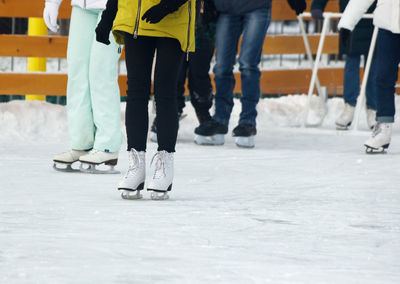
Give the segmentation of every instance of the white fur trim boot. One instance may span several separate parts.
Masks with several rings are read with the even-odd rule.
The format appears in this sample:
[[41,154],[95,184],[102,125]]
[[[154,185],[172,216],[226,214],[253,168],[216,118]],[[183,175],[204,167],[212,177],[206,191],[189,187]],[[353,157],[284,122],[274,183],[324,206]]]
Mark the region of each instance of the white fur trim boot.
[[155,170],[151,180],[147,188],[148,191],[152,191],[151,199],[156,200],[164,200],[169,198],[167,192],[172,190],[172,184],[174,173],[174,153],[170,153],[165,151],[159,151],[152,157],[152,164],[155,163]]
[[350,126],[352,122],[354,117],[355,107],[352,106],[347,103],[345,103],[343,111],[336,121],[336,129],[339,130],[347,130],[349,126]]
[[128,153],[129,166],[128,170],[125,175],[119,183],[118,188],[121,192],[121,197],[124,199],[128,199],[132,200],[137,199],[141,199],[142,197],[140,191],[144,189],[145,178],[146,174],[145,152],[143,151],[139,152],[132,148]]
[[370,154],[381,153],[385,153],[385,150],[389,147],[391,139],[392,129],[393,123],[387,123],[377,122],[373,130],[373,132],[371,136],[364,144],[366,147],[366,153]]

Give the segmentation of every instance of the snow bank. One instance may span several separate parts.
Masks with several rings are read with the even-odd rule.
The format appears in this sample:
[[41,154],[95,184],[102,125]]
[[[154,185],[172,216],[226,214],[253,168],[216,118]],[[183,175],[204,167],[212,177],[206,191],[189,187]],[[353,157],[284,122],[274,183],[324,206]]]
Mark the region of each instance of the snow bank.
[[[7,103],[0,103],[0,140],[7,140],[44,141],[51,140],[55,142],[68,140],[68,132],[66,114],[66,107],[38,101],[12,101]],[[278,98],[273,98],[261,99],[258,108],[258,117],[257,121],[259,130],[280,127],[301,127],[306,103],[306,96],[300,95],[291,95]],[[328,112],[321,129],[335,129],[334,122],[343,107],[343,100],[340,98],[333,98],[328,100]],[[179,138],[185,137],[193,134],[193,129],[198,123],[193,109],[189,101],[184,111],[188,116],[181,122]],[[232,114],[231,125],[231,130],[237,123],[241,107],[239,100],[235,98],[235,106]],[[360,123],[361,129],[367,130],[364,111],[360,118]],[[124,125],[124,119],[125,103],[121,103],[121,124]],[[154,117],[153,104],[149,102],[150,114],[150,123]],[[312,109],[316,109],[318,97],[312,97]],[[397,106],[399,107],[400,101],[397,97]],[[400,126],[396,125],[396,131]]]

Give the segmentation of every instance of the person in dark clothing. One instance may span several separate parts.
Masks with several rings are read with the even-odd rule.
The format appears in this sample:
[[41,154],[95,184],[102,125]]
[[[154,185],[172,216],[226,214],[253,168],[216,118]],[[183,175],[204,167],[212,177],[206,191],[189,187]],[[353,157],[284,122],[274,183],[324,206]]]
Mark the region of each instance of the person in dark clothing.
[[[352,37],[346,45],[341,37],[339,44],[339,52],[346,55],[346,62],[344,72],[344,89],[343,96],[345,103],[344,109],[343,111],[336,121],[337,130],[347,130],[353,121],[356,103],[360,90],[360,76],[359,78],[361,56],[364,56],[365,60],[367,58],[373,31],[372,19],[365,19],[360,21],[352,34]],[[373,62],[370,71],[369,79],[367,83],[366,95],[367,99],[367,122],[369,127],[371,128],[375,125],[376,107],[376,85],[374,82],[374,78],[376,75],[376,66]],[[330,0],[314,0],[311,7],[311,12],[314,19],[323,19],[323,12],[327,3]],[[340,11],[343,12],[348,4],[350,0],[340,0],[339,4]],[[376,3],[368,9],[368,13],[372,13],[375,9]]]
[[152,192],[151,199],[164,199],[168,198],[167,192],[171,190],[174,172],[174,155],[178,128],[176,93],[178,75],[185,53],[194,52],[194,29],[195,9],[194,0],[163,0],[155,5],[152,1],[130,0],[109,0],[96,30],[97,40],[106,44],[109,42],[107,36],[111,29],[118,44],[125,44],[126,61],[128,82],[126,114],[126,126],[128,141],[129,169],[119,184],[118,188],[123,199],[138,199],[142,197],[140,191],[144,188],[146,167],[145,156],[148,127],[148,103],[150,95],[152,66],[155,54],[157,50],[154,80],[154,90],[157,109],[158,123],[158,150],[151,160],[155,162],[155,170],[147,189]]
[[[203,129],[211,119],[209,111],[212,106],[213,98],[211,79],[209,75],[210,65],[215,49],[215,41],[216,23],[218,15],[213,0],[196,0],[196,24],[195,28],[196,52],[189,54],[188,60],[183,62],[179,75],[178,81],[177,92],[178,116],[181,117],[185,104],[185,95],[184,97],[186,77],[188,80],[188,86],[190,94],[190,99],[196,113],[200,125],[193,131],[197,134],[201,134]],[[157,116],[152,123],[151,130],[152,133],[150,138],[153,142],[157,142]]]
[[[271,11],[271,1],[261,0],[246,1],[236,0],[214,0],[216,7],[220,13],[217,24],[216,39],[216,64],[214,68],[216,89],[215,102],[215,115],[203,130],[201,134],[196,136],[195,143],[202,145],[224,145],[224,136],[228,131],[228,126],[234,102],[233,93],[235,82],[233,67],[236,61],[239,39],[242,35],[239,62],[241,75],[242,93],[241,101],[242,107],[238,126],[233,129],[233,134],[236,138],[236,144],[241,147],[254,147],[254,137],[257,132],[256,128],[257,106],[260,95],[260,81],[261,73],[258,66],[261,60],[263,44],[270,21]],[[305,0],[287,0],[290,5],[298,14],[304,11],[306,7]]]

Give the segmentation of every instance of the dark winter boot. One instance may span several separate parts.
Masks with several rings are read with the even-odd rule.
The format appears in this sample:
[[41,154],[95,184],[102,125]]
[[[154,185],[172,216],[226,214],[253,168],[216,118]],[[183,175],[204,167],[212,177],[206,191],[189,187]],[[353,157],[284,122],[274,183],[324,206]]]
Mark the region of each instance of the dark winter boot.
[[232,135],[237,138],[236,139],[236,145],[240,147],[248,148],[252,148],[255,146],[254,141],[254,137],[257,133],[256,126],[245,123],[242,123],[233,129]]
[[194,129],[195,134],[203,136],[212,136],[218,134],[227,134],[228,130],[228,126],[220,123],[211,118],[212,119],[207,120],[202,123],[200,123],[200,126]]
[[228,125],[225,125],[218,122],[213,119],[206,121],[203,123],[198,127],[194,131],[196,135],[194,140],[196,144],[203,145],[223,145],[224,143],[224,135],[227,134],[228,130]]

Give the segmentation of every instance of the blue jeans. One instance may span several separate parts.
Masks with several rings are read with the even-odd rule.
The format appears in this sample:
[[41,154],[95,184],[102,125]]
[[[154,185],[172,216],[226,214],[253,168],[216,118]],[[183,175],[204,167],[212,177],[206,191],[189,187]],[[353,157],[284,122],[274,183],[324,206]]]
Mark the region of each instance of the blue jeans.
[[377,121],[380,122],[393,123],[395,114],[395,85],[398,78],[398,72],[400,60],[400,34],[395,34],[389,31],[383,29],[379,29],[378,39],[377,40],[376,61],[377,69],[376,67],[377,76],[376,74],[377,97]]
[[[344,72],[344,90],[343,97],[345,102],[352,106],[356,106],[357,100],[360,90],[360,56],[346,56],[346,62]],[[376,63],[373,59],[371,66],[368,82],[367,81],[366,94],[367,108],[375,110],[377,109],[376,104],[376,86],[375,82],[376,70]]]
[[268,8],[256,10],[243,15],[221,14],[218,19],[216,37],[216,64],[214,68],[216,89],[215,102],[215,112],[214,119],[220,123],[227,125],[229,121],[234,102],[233,101],[233,92],[235,84],[235,79],[233,73],[233,67],[236,61],[236,57],[239,38],[243,33],[240,54],[238,59],[240,67],[242,90],[242,98],[241,96],[242,110],[240,116],[239,124],[244,123],[252,125],[256,125],[256,119],[257,113],[256,108],[260,95],[260,79],[261,73],[258,67],[261,59],[264,40],[270,22],[271,12],[271,3],[268,1]]

